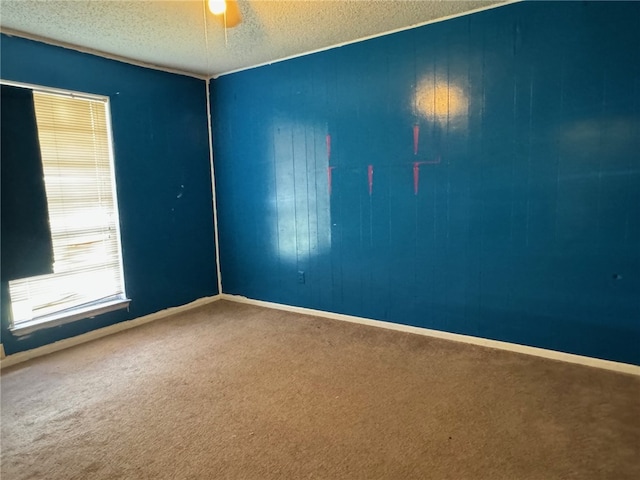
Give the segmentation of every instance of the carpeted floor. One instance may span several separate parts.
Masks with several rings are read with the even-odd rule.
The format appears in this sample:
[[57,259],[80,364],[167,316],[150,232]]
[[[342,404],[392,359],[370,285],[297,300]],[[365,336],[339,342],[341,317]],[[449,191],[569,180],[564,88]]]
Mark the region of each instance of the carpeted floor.
[[1,480],[36,479],[400,479],[619,480],[640,478],[640,377],[386,330],[221,301],[4,370],[1,379]]

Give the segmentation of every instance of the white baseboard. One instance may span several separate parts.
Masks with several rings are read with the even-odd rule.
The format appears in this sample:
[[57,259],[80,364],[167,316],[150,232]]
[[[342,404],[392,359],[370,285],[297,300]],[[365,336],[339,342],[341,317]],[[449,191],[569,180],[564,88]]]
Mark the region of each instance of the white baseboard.
[[488,347],[535,356],[640,376],[640,366],[551,350],[506,342],[406,325],[323,311],[251,299],[242,296],[226,294],[220,294],[210,297],[205,297],[184,305],[167,309],[131,320],[119,323],[37,348],[5,356],[2,344],[0,344],[0,369],[51,353],[145,324],[178,313],[182,312],[220,300],[226,300],[308,315],[361,324],[381,328]]
[[579,355],[523,345],[471,336],[394,323],[335,313],[251,299],[242,296],[226,294],[220,294],[221,299],[286,311],[344,321],[393,330],[482,346],[577,364],[640,376],[640,366]]
[[201,298],[187,304],[163,310],[131,320],[122,322],[59,341],[33,349],[20,352],[4,357],[4,350],[2,350],[2,358],[0,361],[0,369],[5,368],[38,357],[100,338],[109,335],[132,328],[201,306],[214,302],[221,299],[220,295]]

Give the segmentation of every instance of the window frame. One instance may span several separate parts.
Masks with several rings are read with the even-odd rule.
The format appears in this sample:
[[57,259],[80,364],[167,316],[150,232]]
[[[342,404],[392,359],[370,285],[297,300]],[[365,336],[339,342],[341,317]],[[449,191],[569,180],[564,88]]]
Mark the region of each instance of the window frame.
[[12,309],[8,308],[9,318],[9,331],[16,336],[28,335],[37,330],[54,327],[84,319],[93,318],[98,315],[112,311],[128,308],[131,301],[126,292],[126,279],[124,273],[124,265],[119,208],[115,170],[115,159],[113,139],[111,109],[109,96],[93,94],[2,79],[0,77],[0,84],[28,89],[34,92],[67,96],[73,98],[104,102],[105,106],[105,118],[108,142],[109,158],[111,166],[110,176],[115,208],[114,215],[118,231],[116,242],[119,256],[119,266],[122,285],[122,295],[118,294],[102,299],[54,312],[21,322],[15,326]]

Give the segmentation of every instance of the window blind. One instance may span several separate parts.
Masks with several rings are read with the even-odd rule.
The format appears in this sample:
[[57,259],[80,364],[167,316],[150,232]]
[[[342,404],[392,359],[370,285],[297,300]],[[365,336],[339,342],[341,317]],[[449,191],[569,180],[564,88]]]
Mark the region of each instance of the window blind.
[[16,280],[9,283],[13,315],[13,326],[18,327],[35,319],[44,319],[55,314],[71,314],[79,308],[125,298],[117,206],[116,200],[107,105],[106,101],[33,91],[34,101],[43,168],[54,254],[53,274]]

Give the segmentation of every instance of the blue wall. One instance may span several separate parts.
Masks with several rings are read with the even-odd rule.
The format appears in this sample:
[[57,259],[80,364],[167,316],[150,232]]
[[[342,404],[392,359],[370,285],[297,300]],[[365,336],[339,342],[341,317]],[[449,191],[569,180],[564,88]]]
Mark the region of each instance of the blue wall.
[[14,338],[7,329],[7,318],[2,321],[2,341],[8,354],[54,341],[218,293],[217,289],[206,106],[206,82],[197,79],[143,68],[28,40],[2,35],[0,46],[2,79],[109,96],[111,106],[117,190],[119,202],[125,278],[127,294],[132,300],[129,311],[113,312],[59,327],[38,331],[28,337]]
[[211,89],[215,118],[214,145],[217,184],[223,292],[258,299],[484,337],[625,362],[640,364],[640,3],[534,2],[507,6],[219,78]]

